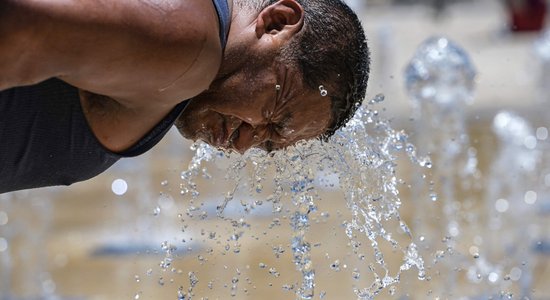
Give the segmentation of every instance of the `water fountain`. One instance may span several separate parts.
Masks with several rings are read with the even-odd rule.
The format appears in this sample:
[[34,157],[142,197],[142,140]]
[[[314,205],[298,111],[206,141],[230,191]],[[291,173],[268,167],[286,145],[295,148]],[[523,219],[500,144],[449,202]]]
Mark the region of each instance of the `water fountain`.
[[481,256],[475,268],[471,268],[470,273],[472,279],[484,284],[485,296],[502,294],[519,295],[522,299],[531,298],[533,261],[534,256],[532,252],[536,239],[533,231],[537,231],[536,208],[538,185],[538,165],[541,161],[541,152],[537,147],[537,139],[534,130],[526,120],[509,111],[503,111],[494,116],[493,129],[499,141],[500,149],[493,162],[487,179],[486,208],[487,215],[481,250]]
[[[268,154],[260,150],[250,150],[244,156],[220,152],[202,143],[192,146],[196,153],[187,170],[182,173],[182,184],[180,194],[187,198],[191,206],[200,207],[199,211],[205,207],[197,181],[205,178],[210,179],[203,164],[207,163],[226,167],[226,178],[230,183],[224,197],[218,200],[217,215],[237,228],[242,227],[243,219],[234,219],[226,214],[227,207],[243,197],[252,198],[252,205],[241,202],[242,206],[257,208],[270,203],[276,216],[288,220],[293,232],[289,247],[296,267],[301,275],[301,282],[295,286],[296,296],[301,299],[312,299],[316,294],[324,295],[315,289],[316,263],[310,256],[314,244],[308,237],[311,221],[317,213],[317,205],[323,198],[319,195],[325,181],[340,190],[341,198],[329,201],[346,201],[351,217],[344,223],[342,231],[349,239],[352,255],[358,260],[352,273],[357,279],[364,278],[367,286],[356,285],[355,292],[358,299],[370,299],[387,289],[394,291],[402,273],[415,267],[419,279],[425,279],[424,261],[418,254],[416,244],[412,242],[412,234],[398,212],[401,202],[399,195],[400,180],[396,176],[396,160],[399,153],[409,155],[413,162],[423,167],[430,167],[430,162],[426,158],[417,156],[405,133],[391,128],[389,122],[381,117],[376,107],[384,100],[383,95],[378,95],[358,111],[354,119],[328,142],[313,141],[301,143],[284,151]],[[397,266],[391,265],[384,259],[388,252],[397,252],[403,262]],[[226,252],[231,247],[238,249],[238,242],[243,232],[230,237],[236,244],[226,246]],[[367,245],[371,246],[372,258],[365,258],[364,252],[369,252]],[[334,269],[339,269],[339,265],[347,265],[339,261],[330,265]],[[209,215],[204,211],[198,215]],[[338,179],[330,181],[329,177]],[[238,256],[239,250],[233,252]]]
[[[355,118],[328,143],[312,142],[302,143],[284,152],[270,155],[254,150],[243,156],[218,151],[203,144],[194,144],[195,156],[182,176],[181,194],[190,204],[192,215],[212,217],[212,212],[206,213],[199,182],[213,180],[209,168],[217,165],[226,170],[226,192],[213,200],[217,202],[215,213],[233,228],[225,246],[225,255],[238,255],[241,251],[239,241],[247,237],[242,228],[254,226],[246,222],[247,213],[269,204],[276,215],[271,224],[280,224],[281,220],[288,222],[293,231],[288,248],[277,248],[277,253],[292,251],[291,258],[300,275],[300,282],[285,284],[282,288],[295,292],[298,298],[306,299],[330,297],[315,283],[322,273],[316,271],[320,266],[311,254],[317,242],[311,238],[312,221],[318,217],[318,204],[323,202],[322,188],[337,188],[350,209],[350,215],[343,224],[343,232],[348,236],[350,251],[359,260],[343,259],[331,260],[330,269],[338,273],[350,266],[349,271],[354,278],[367,279],[355,284],[354,291],[358,299],[371,299],[385,291],[396,297],[396,286],[408,269],[415,268],[419,279],[424,280],[436,273],[439,278],[432,278],[440,287],[427,295],[450,297],[512,297],[516,282],[520,286],[518,295],[528,296],[530,262],[520,257],[530,257],[533,253],[489,245],[503,242],[499,235],[508,233],[507,229],[483,226],[483,214],[491,212],[490,223],[494,222],[493,210],[502,211],[511,205],[503,196],[487,196],[487,208],[479,208],[480,180],[475,149],[470,146],[465,119],[465,104],[471,100],[475,73],[465,53],[447,39],[435,38],[424,44],[419,52],[435,62],[413,61],[408,72],[411,93],[416,101],[417,138],[415,147],[404,132],[393,129],[377,108],[384,99],[384,95],[377,95],[359,110]],[[424,201],[411,231],[398,212],[402,202],[401,193],[409,184],[416,195],[414,201]],[[396,157],[406,153],[418,167],[412,174],[426,174],[423,180],[409,183],[397,177]],[[509,158],[511,152],[523,158],[518,147],[513,149],[513,142],[505,137],[503,143],[501,165],[514,168]],[[526,191],[526,185],[535,170],[522,169],[525,182],[500,182],[505,186]],[[516,263],[505,266],[498,253],[492,253],[493,248],[507,250],[506,255],[514,255]],[[235,294],[242,281],[241,272],[237,271],[227,286],[231,287],[231,296]],[[388,250],[399,253],[401,264],[395,267],[387,260]],[[503,172],[519,174],[517,169],[495,170],[493,175],[487,175],[498,183]],[[279,269],[260,262],[259,269],[269,269],[269,274],[279,278]],[[228,216],[228,206],[242,205],[243,214]],[[469,276],[470,282],[454,283],[458,273]],[[521,196],[523,202],[533,202],[533,193],[524,192]],[[523,226],[514,215],[506,228]],[[431,214],[444,216],[432,224],[426,221]],[[445,68],[435,77],[429,77],[435,66]],[[523,142],[532,143],[533,133],[523,138]],[[196,280],[190,280],[190,289],[196,287]],[[437,132],[437,137],[420,135]],[[195,269],[192,276],[203,277]],[[430,154],[433,160],[426,158],[423,154]],[[474,288],[470,290],[460,290],[466,286]],[[476,214],[470,221],[466,216]],[[192,294],[181,292],[182,297]]]
[[456,246],[464,244],[466,238],[463,232],[468,230],[460,227],[466,226],[462,207],[472,207],[477,187],[474,183],[478,176],[476,150],[470,146],[466,123],[466,106],[472,103],[476,72],[472,62],[466,52],[454,42],[445,37],[431,37],[421,44],[405,71],[406,88],[413,103],[413,116],[415,127],[414,136],[419,152],[430,155],[434,165],[430,174],[424,175],[432,179],[434,184],[426,188],[418,177],[413,188],[413,197],[417,207],[414,231],[423,238],[422,244],[427,251],[426,255],[435,255],[434,263],[444,266],[431,266],[446,277],[442,282],[435,293],[443,297],[455,297],[458,273],[455,269],[467,260],[467,251]]

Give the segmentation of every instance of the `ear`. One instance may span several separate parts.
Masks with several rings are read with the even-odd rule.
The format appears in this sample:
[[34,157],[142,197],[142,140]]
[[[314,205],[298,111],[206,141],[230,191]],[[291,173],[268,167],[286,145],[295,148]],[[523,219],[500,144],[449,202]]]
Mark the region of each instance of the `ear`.
[[301,5],[295,0],[281,0],[263,9],[258,16],[256,26],[256,34],[258,39],[262,39],[266,35],[280,43],[284,43],[295,34],[300,31],[303,26],[304,18],[304,11]]

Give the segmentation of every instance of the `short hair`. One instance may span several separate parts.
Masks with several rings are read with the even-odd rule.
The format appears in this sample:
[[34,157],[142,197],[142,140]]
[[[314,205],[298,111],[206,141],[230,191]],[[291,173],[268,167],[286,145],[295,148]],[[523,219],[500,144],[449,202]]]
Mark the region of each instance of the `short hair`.
[[[363,27],[357,15],[341,0],[295,0],[304,8],[304,27],[282,51],[283,60],[297,65],[301,73],[303,82],[310,88],[317,89],[322,85],[326,89],[331,100],[332,120],[327,130],[319,137],[325,141],[350,120],[360,106],[365,97],[370,68],[370,55]],[[260,11],[264,8],[278,1],[276,0],[248,0],[249,5]]]

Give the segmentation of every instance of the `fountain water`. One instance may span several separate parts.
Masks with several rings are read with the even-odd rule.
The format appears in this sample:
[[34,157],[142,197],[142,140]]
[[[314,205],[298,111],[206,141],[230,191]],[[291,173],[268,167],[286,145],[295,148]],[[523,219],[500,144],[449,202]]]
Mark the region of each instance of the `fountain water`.
[[[487,183],[487,221],[481,256],[476,267],[470,270],[471,276],[479,281],[487,281],[486,295],[509,294],[519,293],[522,298],[530,298],[532,285],[531,270],[533,262],[531,252],[534,242],[531,225],[535,225],[536,212],[535,203],[537,199],[537,165],[540,161],[541,153],[537,148],[537,141],[535,132],[526,120],[511,112],[504,111],[497,114],[494,119],[493,126],[494,131],[499,140],[500,150],[492,164]],[[513,282],[520,282],[518,287],[513,286]]]
[[444,297],[456,296],[457,272],[453,271],[464,262],[466,257],[456,245],[464,244],[465,236],[461,227],[466,226],[462,207],[472,207],[477,186],[474,183],[478,176],[476,150],[470,146],[466,123],[466,105],[472,103],[476,72],[471,60],[464,50],[455,43],[444,37],[434,37],[425,41],[418,49],[405,71],[406,87],[414,106],[413,117],[415,121],[415,142],[420,153],[429,154],[433,161],[434,167],[428,177],[433,178],[434,184],[427,189],[417,180],[413,187],[417,210],[416,215],[415,230],[423,239],[422,245],[435,256],[434,263],[445,267],[430,266],[445,276],[444,283],[439,286],[436,293]]
[[[167,287],[175,283],[174,295],[181,299],[189,299],[204,291],[221,290],[221,299],[232,297],[248,298],[256,287],[249,269],[259,269],[274,285],[283,279],[282,289],[301,299],[345,299],[317,283],[329,273],[340,284],[336,276],[346,276],[352,280],[354,293],[358,299],[372,299],[386,292],[392,297],[408,298],[399,282],[409,275],[429,281],[422,286],[443,284],[423,297],[454,298],[484,292],[480,299],[510,297],[510,292],[517,290],[519,295],[530,296],[532,268],[537,264],[534,254],[548,252],[548,200],[544,195],[550,187],[547,132],[542,126],[536,131],[511,113],[498,114],[494,127],[501,146],[487,180],[486,208],[468,212],[489,224],[475,223],[472,231],[465,220],[465,210],[477,208],[468,197],[477,196],[475,181],[479,181],[474,150],[466,133],[465,105],[472,96],[474,70],[463,54],[448,40],[436,39],[425,45],[424,57],[417,56],[407,72],[416,110],[415,148],[404,132],[391,129],[391,123],[381,116],[384,96],[378,95],[359,109],[355,118],[328,143],[316,141],[301,143],[280,153],[268,154],[258,150],[250,151],[243,156],[222,152],[200,143],[192,146],[195,155],[181,176],[181,182],[158,180],[155,186],[147,174],[140,183],[133,183],[133,171],[120,164],[113,186],[113,192],[131,198],[135,190],[142,209],[133,210],[134,203],[120,204],[119,215],[134,227],[126,232],[138,232],[140,240],[128,239],[121,244],[132,254],[143,237],[150,242],[158,232],[147,227],[178,213],[149,200],[160,200],[150,192],[159,189],[186,207],[180,211],[176,223],[162,228],[177,228],[183,231],[146,245],[159,248],[149,253],[164,255],[158,262],[159,273],[150,269],[136,277],[142,291],[146,278],[155,278],[154,282]],[[10,200],[0,198],[0,272],[6,279],[0,279],[9,286],[10,252],[1,250],[10,244],[14,220]],[[341,246],[348,253],[333,255],[331,245],[321,244],[314,231],[327,220],[334,220],[340,225],[325,233],[327,239],[345,239]],[[258,254],[263,261],[249,264],[242,258],[247,250],[246,241],[256,240],[269,251]],[[402,214],[409,188],[412,192],[415,209],[411,232]],[[408,181],[400,179],[399,168],[403,167],[401,156],[408,156],[414,161],[411,173],[418,178]],[[457,291],[460,269],[467,269],[472,282],[479,285],[474,289],[463,288],[467,283],[460,282],[462,291]],[[342,212],[322,210],[323,204],[331,201],[346,203],[349,210]],[[282,266],[286,260],[298,271],[288,276]],[[163,216],[137,225],[133,217],[145,219],[156,214]],[[223,275],[206,273],[205,269],[221,266]],[[194,261],[178,270],[177,261],[190,258]],[[214,265],[213,252],[220,255],[224,262]],[[316,253],[325,251],[328,262],[316,258]],[[272,254],[280,260],[270,264],[265,257]],[[289,235],[279,234],[285,225],[293,232]],[[141,290],[135,294],[135,299],[147,298]],[[214,186],[224,192],[221,196],[211,190]],[[265,230],[260,223],[266,219],[269,224]],[[216,168],[223,169],[223,175],[213,173]],[[410,288],[411,297],[421,297]],[[418,154],[430,154],[432,160]]]
[[[343,231],[348,237],[353,255],[360,258],[360,262],[353,271],[354,278],[373,279],[364,287],[356,285],[355,290],[358,299],[372,299],[387,287],[393,293],[403,271],[416,268],[419,280],[425,278],[424,262],[418,253],[416,244],[412,242],[412,234],[399,213],[401,202],[398,188],[403,182],[398,179],[396,173],[396,161],[399,153],[409,155],[413,162],[423,167],[430,167],[430,161],[426,158],[417,156],[413,145],[409,143],[406,133],[391,128],[389,121],[383,119],[374,107],[384,100],[384,95],[378,95],[365,106],[360,108],[351,122],[328,142],[312,141],[300,143],[283,151],[268,154],[260,150],[251,150],[242,156],[218,151],[202,143],[192,146],[196,153],[187,171],[182,172],[181,194],[189,200],[191,206],[195,206],[201,195],[196,180],[210,179],[204,165],[208,163],[227,167],[226,180],[232,182],[217,207],[217,215],[226,220],[236,228],[242,228],[243,218],[234,219],[227,215],[227,208],[239,198],[239,192],[253,198],[252,204],[242,203],[245,210],[256,209],[266,202],[271,203],[274,214],[288,214],[283,218],[288,220],[293,232],[290,244],[294,263],[302,278],[296,289],[296,296],[301,299],[312,299],[315,294],[315,262],[311,259],[312,243],[307,237],[313,216],[317,213],[317,205],[322,199],[318,191],[324,187],[318,182],[328,182],[332,189],[335,184],[342,192],[341,201],[346,201],[351,217],[345,222]],[[387,251],[400,253],[402,264],[398,266],[390,266],[385,257]],[[364,260],[364,242],[372,248],[372,264]],[[242,232],[229,239],[235,241],[233,248],[238,248],[237,242],[241,236]],[[339,270],[340,261],[332,263],[333,270]],[[269,192],[266,185],[274,188]],[[199,207],[205,207],[204,203],[199,203]]]

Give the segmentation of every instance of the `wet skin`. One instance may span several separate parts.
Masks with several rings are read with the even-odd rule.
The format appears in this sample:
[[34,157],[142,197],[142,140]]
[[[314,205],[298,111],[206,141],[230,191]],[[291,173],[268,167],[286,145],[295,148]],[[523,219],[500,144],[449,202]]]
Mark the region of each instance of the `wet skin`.
[[215,82],[209,89],[192,100],[180,117],[176,124],[180,132],[185,138],[193,140],[201,140],[215,147],[234,150],[241,153],[253,147],[257,147],[269,151],[284,148],[300,140],[305,140],[317,137],[326,131],[331,119],[330,97],[323,97],[318,90],[312,90],[303,86],[299,73],[274,61],[271,66],[260,70],[244,70]]
[[[273,150],[283,148],[303,139],[309,139],[317,137],[326,131],[331,121],[331,107],[330,96],[322,97],[318,88],[312,89],[303,85],[301,74],[290,62],[283,62],[280,51],[302,30],[304,19],[303,8],[294,0],[282,0],[266,8],[256,15],[239,14],[233,18],[223,61],[217,76],[207,90],[193,98],[176,123],[179,130],[185,138],[193,140],[202,140],[216,147],[235,150],[241,153],[252,147],[258,147],[267,150]],[[329,86],[329,84],[320,82],[319,85]]]
[[302,139],[314,138],[325,132],[330,122],[330,97],[322,97],[318,90],[303,87],[299,71],[278,59],[281,51],[302,29],[304,22],[304,10],[296,0],[280,0],[259,12],[238,7],[231,12],[231,24],[225,49],[220,44],[218,18],[212,2],[203,0],[135,1],[130,0],[108,1],[5,0],[0,2],[0,69],[7,71],[0,75],[0,90],[40,82],[48,78],[57,77],[80,89],[81,102],[86,120],[97,139],[104,147],[114,152],[124,151],[136,143],[161,121],[183,99],[192,99],[176,124],[185,138],[196,140],[203,140],[217,147],[236,150],[241,153],[254,146],[270,150],[282,148]]

